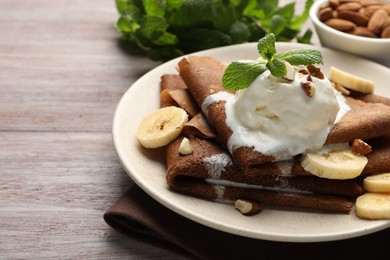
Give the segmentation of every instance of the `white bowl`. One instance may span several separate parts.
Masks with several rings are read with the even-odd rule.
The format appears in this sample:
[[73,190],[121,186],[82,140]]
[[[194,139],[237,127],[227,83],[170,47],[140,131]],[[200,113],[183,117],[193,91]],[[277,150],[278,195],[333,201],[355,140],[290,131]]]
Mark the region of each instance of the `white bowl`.
[[322,46],[346,52],[367,58],[373,60],[390,68],[390,39],[375,39],[366,37],[356,36],[336,30],[326,25],[318,19],[318,12],[320,8],[326,4],[329,0],[316,0],[310,10],[310,18],[313,23]]

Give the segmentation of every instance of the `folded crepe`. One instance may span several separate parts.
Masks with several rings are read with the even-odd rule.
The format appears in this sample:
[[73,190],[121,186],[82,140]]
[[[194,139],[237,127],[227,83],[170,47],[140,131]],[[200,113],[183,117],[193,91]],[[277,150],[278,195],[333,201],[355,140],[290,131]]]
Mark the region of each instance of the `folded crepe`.
[[[373,152],[365,155],[368,159],[368,162],[361,175],[365,176],[373,173],[389,171],[390,169],[390,132],[389,134],[368,140],[366,140],[373,148]],[[300,163],[300,156],[295,156],[289,159],[264,163],[252,168],[246,169],[246,174],[251,176],[262,175],[278,175],[309,176],[313,176],[311,173],[304,170]],[[213,139],[220,143],[221,141],[210,126],[207,120],[202,113],[198,113],[187,122],[183,129],[183,134],[188,137],[197,137],[209,139]],[[187,87],[180,75],[167,75],[169,74],[161,76],[161,92],[168,88],[173,90],[180,89],[188,91]],[[368,100],[372,103],[388,102],[388,98],[372,94],[355,94],[357,99]],[[190,110],[199,110],[197,104],[193,102],[190,103],[194,106]],[[180,100],[177,104],[183,104]]]
[[[267,167],[262,168],[263,172],[251,176],[243,173],[239,167],[235,164],[229,152],[211,139],[205,139],[197,137],[190,137],[189,140],[194,152],[188,155],[181,155],[179,151],[180,144],[184,136],[182,135],[166,147],[167,172],[166,177],[168,185],[174,191],[204,199],[220,202],[232,202],[238,199],[247,199],[267,205],[310,210],[346,213],[350,211],[355,198],[365,193],[362,184],[362,177],[348,180],[336,180],[326,179],[311,175],[301,167],[298,160],[282,162],[274,162],[266,163]],[[365,173],[386,171],[390,170],[390,134],[369,141],[374,151],[369,155]]]
[[238,199],[256,201],[260,204],[318,211],[325,211],[347,213],[352,209],[353,199],[364,193],[363,186],[356,180],[336,180],[324,179],[314,176],[268,175],[249,176],[242,173],[240,169],[234,163],[229,153],[214,142],[201,138],[193,137],[189,139],[194,153],[187,155],[180,155],[179,150],[183,135],[169,144],[166,149],[167,171],[166,177],[168,185],[172,190],[189,195],[218,202],[233,202]]
[[[233,156],[225,149],[230,131],[224,122],[225,118],[223,101],[211,104],[205,113],[199,112],[204,100],[210,95],[224,90],[221,84],[221,80],[225,66],[217,61],[206,57],[189,57],[189,60],[185,59],[179,63],[180,75],[163,75],[161,79],[161,106],[173,105],[182,107],[189,113],[190,119],[183,129],[182,135],[166,147],[167,173],[166,177],[168,185],[172,190],[189,195],[210,200],[230,202],[240,199],[248,199],[267,205],[313,210],[347,213],[352,209],[354,199],[365,192],[361,184],[361,178],[350,180],[332,180],[320,178],[304,170],[300,163],[300,156],[281,161],[269,161],[273,158],[261,162],[254,167],[243,169],[233,157],[237,151],[233,151]],[[389,114],[387,105],[373,103],[385,103],[388,99],[373,95],[369,97],[354,95],[365,102],[347,97],[348,103],[352,110],[348,113],[334,126],[327,139],[327,143],[349,142],[357,138],[366,138],[379,137],[367,141],[373,148],[373,153],[367,154],[368,162],[361,175],[390,170],[390,134],[383,134],[389,132],[388,119],[383,112]],[[181,155],[178,150],[184,135],[188,137],[193,148],[193,153],[189,155]],[[247,154],[256,157],[254,150]],[[251,150],[247,148],[242,154]],[[218,132],[216,136],[214,129]]]
[[[210,57],[192,56],[188,56],[180,61],[178,65],[179,72],[189,91],[199,106],[202,110],[211,126],[215,129],[226,148],[232,133],[226,123],[225,105],[226,101],[217,99],[213,102],[205,104],[205,100],[212,95],[223,91],[227,92],[222,85],[222,78],[226,66],[218,61]],[[358,138],[364,140],[370,139],[390,133],[390,106],[379,103],[369,103],[349,97],[345,98],[351,110],[335,123],[328,136],[324,144],[331,144],[351,142]],[[280,154],[263,154],[257,151],[252,147],[235,147],[231,152],[236,164],[242,169],[245,174],[251,174],[265,163],[279,159],[285,151]]]

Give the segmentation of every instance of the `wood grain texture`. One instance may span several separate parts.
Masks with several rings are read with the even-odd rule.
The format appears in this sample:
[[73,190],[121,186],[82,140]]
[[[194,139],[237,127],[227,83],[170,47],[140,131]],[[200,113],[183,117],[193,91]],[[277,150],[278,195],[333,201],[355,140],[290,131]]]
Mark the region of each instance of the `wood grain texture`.
[[128,188],[131,181],[118,162],[111,140],[112,117],[119,99],[135,80],[157,65],[135,51],[124,48],[119,41],[120,34],[112,27],[117,17],[114,0],[83,1],[79,0],[20,0],[0,0],[0,258],[26,258],[30,259],[49,258],[115,259],[132,258],[180,258],[167,250],[132,239],[115,231],[104,222],[103,214]]
[[112,117],[118,102],[125,91],[140,77],[158,64],[147,59],[140,53],[121,44],[120,35],[112,26],[118,17],[114,0],[96,0],[92,1],[78,0],[0,0],[0,258],[35,259],[45,258],[118,259],[160,258],[181,259],[178,255],[164,249],[129,238],[115,231],[104,222],[103,214],[128,188],[131,181],[118,162],[111,140]]

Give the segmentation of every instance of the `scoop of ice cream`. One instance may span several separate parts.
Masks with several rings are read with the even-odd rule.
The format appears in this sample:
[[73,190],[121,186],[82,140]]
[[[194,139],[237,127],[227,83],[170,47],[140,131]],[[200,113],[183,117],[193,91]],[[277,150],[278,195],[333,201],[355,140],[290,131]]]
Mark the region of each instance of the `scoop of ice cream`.
[[288,151],[289,155],[299,154],[309,149],[316,149],[322,146],[336,118],[340,108],[339,103],[343,100],[338,95],[327,78],[322,79],[299,72],[296,67],[292,81],[272,76],[269,71],[264,72],[247,88],[236,93],[235,98],[226,104],[227,118],[227,123],[234,132],[229,145],[244,146],[252,146],[261,153],[270,154],[284,149]]

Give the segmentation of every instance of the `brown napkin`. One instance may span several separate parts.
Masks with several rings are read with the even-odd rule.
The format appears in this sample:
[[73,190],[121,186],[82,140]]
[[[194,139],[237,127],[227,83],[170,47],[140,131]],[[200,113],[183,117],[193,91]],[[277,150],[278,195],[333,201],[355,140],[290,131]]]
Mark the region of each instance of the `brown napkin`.
[[135,238],[141,239],[151,244],[171,249],[178,254],[188,256],[189,258],[214,259],[260,259],[264,257],[274,259],[329,259],[333,257],[348,259],[364,259],[375,259],[381,256],[387,256],[390,239],[390,229],[383,230],[366,236],[330,242],[312,243],[288,243],[259,240],[237,236],[212,229],[187,219],[166,208],[151,198],[134,184],[130,188],[104,215],[104,219],[110,226]]

